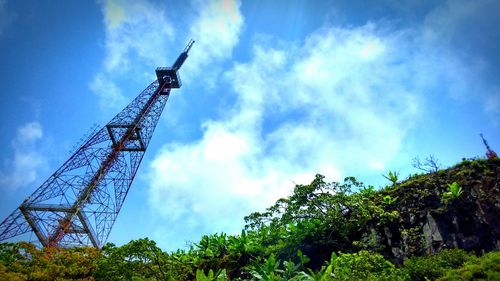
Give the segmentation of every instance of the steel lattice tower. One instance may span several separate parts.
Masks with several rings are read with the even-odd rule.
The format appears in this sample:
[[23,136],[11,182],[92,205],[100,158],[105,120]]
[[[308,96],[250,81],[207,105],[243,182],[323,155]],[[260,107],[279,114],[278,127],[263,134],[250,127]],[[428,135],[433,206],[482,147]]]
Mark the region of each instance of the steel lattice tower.
[[157,80],[153,82],[107,124],[89,136],[70,158],[0,224],[0,241],[30,232],[34,233],[43,246],[70,247],[88,245],[100,248],[106,242],[112,227],[121,208],[152,136],[154,130],[170,94],[170,90],[181,86],[178,71],[186,59],[194,42],[192,39],[171,67],[160,67],[156,69]]

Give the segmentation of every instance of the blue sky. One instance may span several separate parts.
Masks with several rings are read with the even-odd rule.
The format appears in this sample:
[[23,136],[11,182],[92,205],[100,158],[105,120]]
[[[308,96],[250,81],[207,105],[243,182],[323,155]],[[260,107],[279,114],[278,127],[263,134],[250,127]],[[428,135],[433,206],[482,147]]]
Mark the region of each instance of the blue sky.
[[410,166],[413,158],[434,155],[446,168],[466,157],[484,156],[485,150],[478,133],[484,133],[493,149],[500,150],[500,56],[497,50],[500,40],[500,2],[487,0],[471,1],[261,1],[58,1],[0,0],[0,135],[0,215],[3,219],[69,157],[75,145],[94,124],[104,125],[153,80],[156,66],[170,66],[191,37],[197,41],[181,71],[183,86],[172,93],[126,201],[108,240],[120,245],[137,238],[151,237],[165,250],[173,250],[199,239],[201,235],[216,232],[239,233],[245,215],[269,207],[276,199],[290,194],[295,183],[308,183],[316,173],[324,174],[330,181],[353,175],[369,185],[381,186],[387,181],[380,175],[390,170],[399,171],[402,177],[418,171]]

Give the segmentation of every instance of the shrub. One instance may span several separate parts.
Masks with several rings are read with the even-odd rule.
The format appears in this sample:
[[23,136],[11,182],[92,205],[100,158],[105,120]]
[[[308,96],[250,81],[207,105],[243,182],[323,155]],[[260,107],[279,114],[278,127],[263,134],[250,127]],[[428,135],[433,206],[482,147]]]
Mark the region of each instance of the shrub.
[[394,171],[389,171],[387,175],[381,175],[392,183],[392,187],[396,187],[399,179],[399,173]]
[[457,268],[474,256],[461,249],[446,249],[432,255],[417,257],[413,257],[404,262],[404,270],[409,276],[413,280],[419,281],[420,280],[424,281],[428,279],[433,280],[444,275],[447,270]]
[[457,199],[462,195],[463,191],[462,189],[457,182],[453,182],[452,184],[448,184],[449,191],[443,193],[442,200],[443,203],[447,204],[452,201]]
[[405,280],[403,272],[395,268],[395,266],[381,255],[377,253],[362,250],[357,253],[349,254],[341,254],[337,256],[334,252],[330,264],[333,265],[332,275],[334,280]]
[[490,252],[479,258],[472,258],[461,266],[460,268],[449,270],[446,273],[444,277],[437,279],[441,281],[450,280],[500,280],[500,254],[499,250],[494,252]]

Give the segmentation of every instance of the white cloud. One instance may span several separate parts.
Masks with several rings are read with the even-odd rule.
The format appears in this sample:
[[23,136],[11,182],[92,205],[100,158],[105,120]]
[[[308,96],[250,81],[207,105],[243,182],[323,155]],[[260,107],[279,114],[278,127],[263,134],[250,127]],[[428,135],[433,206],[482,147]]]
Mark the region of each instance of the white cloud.
[[205,79],[209,80],[213,80],[218,73],[214,62],[219,62],[232,57],[232,49],[237,45],[244,20],[240,10],[241,3],[237,0],[221,0],[207,1],[193,0],[192,5],[196,12],[196,17],[190,28],[190,37],[196,41],[195,46],[190,52],[189,64],[187,63],[183,72],[188,82],[191,78],[203,74]]
[[[165,145],[155,158],[149,172],[151,205],[172,224],[183,228],[183,239],[196,239],[193,235],[200,230],[208,232],[222,231],[235,232],[241,228],[243,217],[251,212],[270,206],[275,200],[289,194],[295,183],[309,183],[315,173],[326,174],[332,181],[359,171],[373,170],[379,171],[395,156],[406,133],[411,128],[412,120],[419,117],[422,102],[412,77],[416,68],[413,56],[407,57],[401,49],[407,39],[404,33],[383,34],[373,23],[359,28],[324,28],[309,36],[303,46],[292,46],[288,48],[276,48],[267,43],[254,45],[253,60],[248,63],[238,63],[225,76],[232,85],[236,101],[225,118],[203,123],[203,136],[199,141],[189,144]],[[184,221],[197,221],[189,228]]]
[[135,54],[140,62],[155,66],[159,60],[166,60],[165,56],[167,44],[174,38],[174,31],[172,25],[167,19],[165,11],[165,7],[151,3],[148,1],[109,0],[104,3],[103,12],[105,16],[106,30],[106,46],[107,54],[105,60],[105,69],[109,72],[120,72],[128,70],[130,64],[131,56]]
[[[344,176],[381,173],[397,156],[408,132],[425,119],[429,100],[433,94],[463,100],[467,93],[482,90],[475,82],[481,72],[466,59],[435,38],[429,39],[430,20],[417,29],[395,30],[384,24],[371,23],[358,27],[326,26],[309,35],[302,44],[284,42],[276,43],[277,39],[269,36],[255,41],[251,61],[236,64],[223,76],[232,87],[235,103],[224,109],[226,113],[223,117],[203,122],[201,139],[187,144],[166,144],[157,155],[148,170],[150,201],[153,210],[163,216],[168,229],[159,227],[158,232],[164,234],[178,246],[185,240],[196,240],[201,232],[213,233],[217,231],[236,232],[242,227],[242,218],[249,213],[267,207],[280,197],[289,195],[294,183],[308,183],[316,172],[324,174],[331,180],[337,180]],[[492,98],[489,103],[494,105],[498,99]]]
[[17,129],[17,137],[16,142],[26,143],[29,142],[33,142],[43,137],[43,134],[41,125],[37,122],[30,122],[32,123],[28,123],[21,127]]
[[0,185],[6,188],[14,189],[28,185],[36,180],[39,172],[47,162],[46,160],[39,151],[37,145],[43,136],[43,131],[41,125],[37,122],[29,122],[18,128],[15,138],[11,142],[14,152],[13,158],[6,161],[8,166],[13,167],[6,172],[0,172]]
[[109,107],[111,108],[115,108],[125,104],[127,101],[121,90],[107,75],[103,73],[98,73],[93,80],[90,85],[90,89],[100,97],[100,106],[103,108]]
[[[120,88],[116,86],[119,78],[123,78],[126,74],[130,76],[143,76],[143,69],[146,67],[151,70],[157,66],[166,63],[167,46],[173,39],[175,34],[172,25],[166,17],[165,6],[154,4],[148,1],[116,0],[101,1],[105,27],[105,46],[106,54],[103,64],[103,69],[95,76],[94,80],[90,85],[91,90],[101,97],[101,106],[116,109],[122,108],[127,100],[122,93]],[[151,71],[145,81],[152,80],[155,73]]]
[[[105,43],[106,55],[103,62],[103,69],[98,73],[90,84],[90,89],[101,98],[101,106],[105,108],[120,109],[124,106],[127,99],[122,92],[119,81],[125,76],[132,76],[144,78],[144,84],[154,79],[153,69],[160,65],[169,65],[173,62],[166,60],[173,58],[167,57],[169,44],[173,42],[176,34],[167,12],[169,7],[145,0],[140,1],[124,0],[106,0],[101,2],[105,26]],[[231,58],[232,50],[237,43],[243,23],[243,18],[239,10],[241,3],[235,0],[219,0],[215,1],[192,1],[191,10],[181,11],[188,19],[193,12],[192,22],[187,24],[188,35],[182,39],[186,44],[189,37],[196,40],[195,47],[190,51],[188,63],[184,66],[182,80],[187,81],[201,77],[206,84],[214,83],[215,79],[220,73],[219,63]],[[177,26],[182,26],[183,22],[177,22]],[[144,75],[146,68],[148,74]],[[176,50],[180,50],[177,45]]]

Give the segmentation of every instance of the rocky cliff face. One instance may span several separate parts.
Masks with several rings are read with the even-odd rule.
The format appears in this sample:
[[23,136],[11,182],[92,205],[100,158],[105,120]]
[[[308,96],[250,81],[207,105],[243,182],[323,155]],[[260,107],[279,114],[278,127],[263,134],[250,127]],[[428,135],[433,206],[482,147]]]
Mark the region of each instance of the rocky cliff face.
[[[378,222],[372,222],[363,236],[363,242],[374,250],[380,251],[393,261],[399,263],[409,256],[433,253],[445,248],[460,248],[480,253],[484,251],[500,250],[500,158],[490,160],[465,160],[454,167],[429,174],[416,176],[404,181],[398,187],[382,192],[398,200],[388,208],[399,212],[399,218],[393,221],[382,224]],[[444,200],[446,192],[450,192],[448,185],[455,182],[460,186],[462,191],[460,195],[449,200]]]

